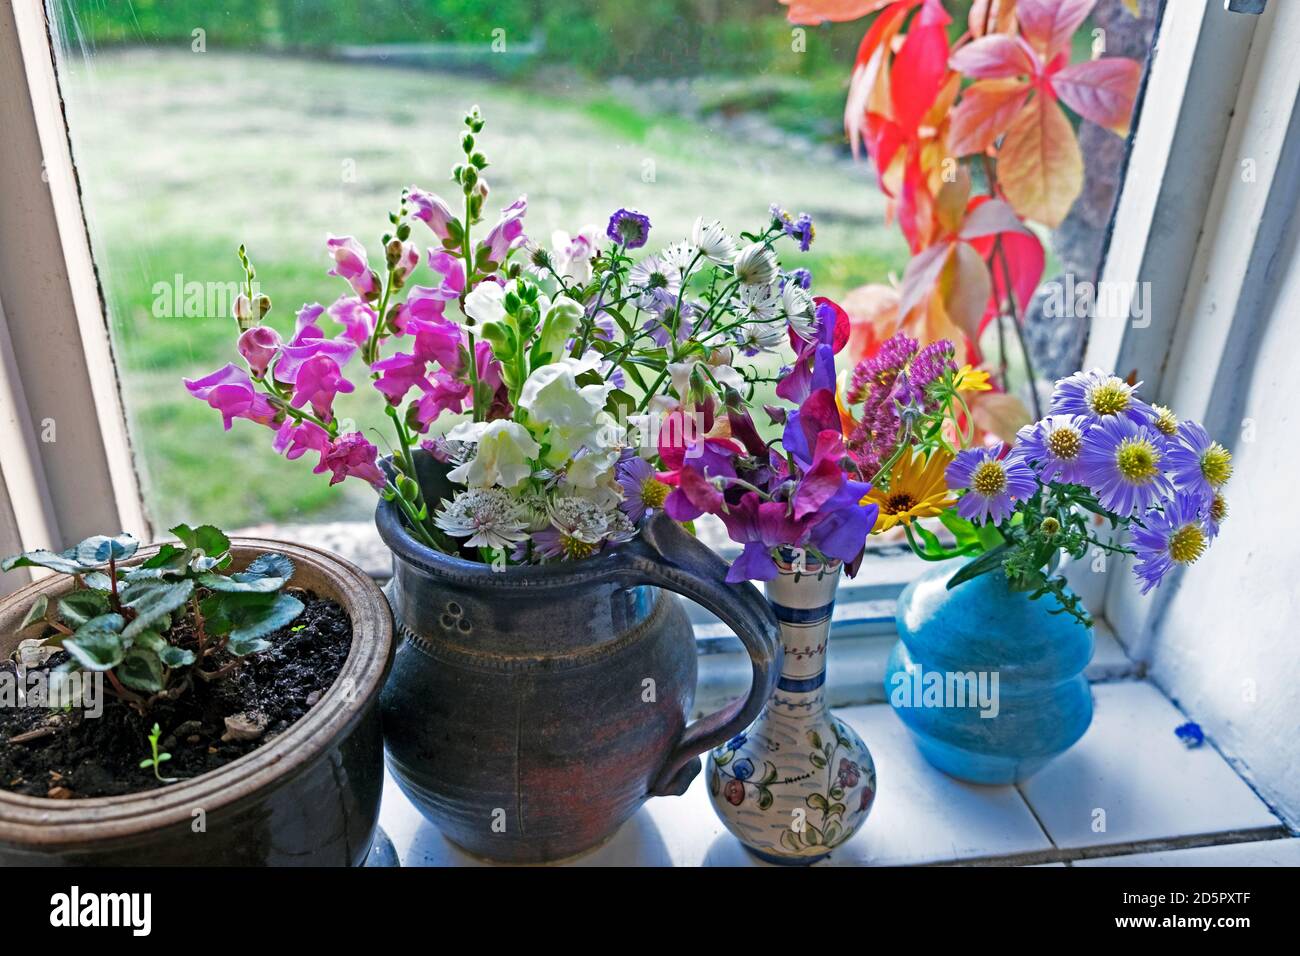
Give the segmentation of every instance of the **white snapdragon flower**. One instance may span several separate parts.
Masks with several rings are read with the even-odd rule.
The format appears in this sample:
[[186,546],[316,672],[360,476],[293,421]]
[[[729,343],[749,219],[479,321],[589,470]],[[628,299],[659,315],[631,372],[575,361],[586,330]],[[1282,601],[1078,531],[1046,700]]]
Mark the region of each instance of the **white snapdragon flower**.
[[514,488],[530,476],[533,470],[531,462],[540,452],[540,447],[528,430],[521,424],[503,418],[489,422],[464,422],[447,432],[448,440],[475,444],[475,455],[448,473],[449,480],[475,488],[486,488],[498,485],[505,488]]
[[596,251],[598,239],[601,234],[599,227],[595,225],[587,225],[582,228],[578,234],[571,236],[563,230],[557,230],[552,234],[553,264],[556,272],[562,277],[584,285],[592,279],[592,271],[591,260]]
[[491,281],[482,281],[465,296],[464,312],[474,325],[483,325],[503,321],[506,315],[504,301],[506,290],[501,284]]

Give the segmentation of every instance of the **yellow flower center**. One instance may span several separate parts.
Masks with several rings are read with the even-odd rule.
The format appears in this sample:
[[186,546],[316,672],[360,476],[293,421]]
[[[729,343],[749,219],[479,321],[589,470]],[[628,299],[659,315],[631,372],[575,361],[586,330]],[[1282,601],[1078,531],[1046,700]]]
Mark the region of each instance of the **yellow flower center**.
[[1091,389],[1087,397],[1088,404],[1095,414],[1103,416],[1115,415],[1127,409],[1130,403],[1130,393],[1123,383],[1117,379],[1112,379]]
[[597,551],[597,544],[582,541],[568,535],[561,535],[561,546],[564,556],[571,560],[578,560],[589,557]]
[[1120,473],[1124,479],[1133,484],[1144,484],[1150,482],[1158,473],[1158,466],[1162,456],[1151,442],[1145,439],[1129,439],[1123,440],[1116,454],[1116,464]]
[[1051,431],[1047,439],[1047,448],[1054,457],[1063,461],[1073,461],[1079,454],[1082,447],[1082,439],[1080,434],[1072,428],[1057,428]]
[[987,460],[980,464],[974,473],[971,484],[971,488],[975,493],[987,498],[995,497],[1003,492],[1007,486],[1005,470],[1000,462]]
[[1200,527],[1195,524],[1187,524],[1178,529],[1171,537],[1169,541],[1169,554],[1174,561],[1183,564],[1190,564],[1197,560],[1205,550],[1206,544],[1206,536]]
[[915,506],[916,502],[913,496],[906,492],[899,492],[890,495],[885,504],[885,509],[888,514],[898,514],[907,511]]
[[1224,521],[1228,515],[1228,506],[1226,500],[1222,494],[1215,494],[1212,501],[1209,511],[1210,518],[1216,525]]
[[1053,517],[1045,517],[1040,526],[1043,533],[1050,536],[1059,532],[1061,527],[1059,521]]
[[1202,474],[1210,485],[1217,488],[1226,482],[1231,475],[1232,470],[1231,461],[1231,453],[1218,443],[1214,441],[1201,457],[1200,465]]
[[657,509],[662,507],[670,490],[669,486],[651,476],[641,486],[641,497],[646,506]]
[[1176,434],[1178,426],[1178,421],[1172,410],[1164,406],[1159,405],[1155,405],[1154,408],[1157,413],[1157,418],[1154,424],[1157,430],[1168,437],[1172,437]]

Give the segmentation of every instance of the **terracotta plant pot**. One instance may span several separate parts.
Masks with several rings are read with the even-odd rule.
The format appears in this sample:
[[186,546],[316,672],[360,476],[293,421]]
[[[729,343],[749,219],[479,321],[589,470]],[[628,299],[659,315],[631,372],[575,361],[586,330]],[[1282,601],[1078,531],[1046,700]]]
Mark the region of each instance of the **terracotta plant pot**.
[[[501,861],[538,862],[570,857],[603,842],[651,796],[682,794],[701,767],[698,755],[734,736],[756,717],[780,673],[780,645],[772,612],[753,585],[725,583],[726,563],[663,515],[645,524],[635,539],[583,561],[496,568],[433,551],[411,538],[392,503],[382,503],[377,518],[381,534],[396,556],[395,575],[388,589],[402,638],[382,701],[388,766],[405,793],[445,837],[477,855]],[[712,610],[737,633],[751,656],[753,680],[748,696],[688,726],[696,683],[697,653],[692,628],[677,598],[662,588],[677,591]]]
[[[268,550],[284,554],[297,565],[293,584],[335,601],[347,611],[353,626],[350,654],[331,687],[303,718],[271,742],[217,770],[155,790],[123,796],[58,800],[0,792],[0,865],[359,865],[365,861],[374,837],[383,782],[379,692],[391,661],[393,620],[381,590],[355,566],[314,548],[260,539],[237,538],[231,543],[237,569]],[[25,587],[0,602],[0,652],[7,657],[17,646],[16,628],[32,601],[40,594],[61,595],[73,587],[70,576],[54,575]],[[142,559],[157,550],[149,547],[138,554]]]

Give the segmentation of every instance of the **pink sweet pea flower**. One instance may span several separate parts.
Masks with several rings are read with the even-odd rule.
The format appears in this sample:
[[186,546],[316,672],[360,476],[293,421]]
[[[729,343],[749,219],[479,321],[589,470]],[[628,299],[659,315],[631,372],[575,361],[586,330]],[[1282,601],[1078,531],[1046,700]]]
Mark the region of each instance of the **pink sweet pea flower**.
[[234,418],[244,418],[266,425],[272,424],[277,415],[277,411],[266,396],[258,391],[247,372],[232,363],[198,380],[185,379],[184,384],[190,393],[221,412],[225,430],[230,430]]
[[254,378],[263,378],[270,364],[279,351],[282,343],[279,334],[270,326],[255,326],[242,333],[239,338],[237,348],[246,361]]
[[427,365],[426,359],[416,354],[404,353],[398,353],[371,366],[371,370],[382,374],[373,384],[387,399],[394,406],[399,405],[411,388],[417,387],[426,388],[428,384],[426,379]]
[[450,237],[449,224],[455,217],[447,203],[438,196],[411,185],[408,190],[408,200],[414,208],[412,216],[426,223],[439,238],[445,240]]
[[725,579],[731,583],[749,580],[769,581],[777,577],[778,569],[773,556],[773,549],[782,546],[798,546],[807,536],[808,520],[795,520],[789,515],[786,503],[774,501],[762,502],[755,492],[745,492],[737,503],[720,515],[732,540],[745,546],[742,552],[733,562]]
[[488,256],[489,260],[499,264],[504,262],[507,254],[521,238],[523,234],[523,217],[526,211],[526,197],[522,197],[503,211],[501,218],[483,241],[479,243],[479,248],[486,248],[490,250]]
[[352,297],[342,297],[329,307],[328,315],[345,328],[341,337],[350,341],[360,348],[366,346],[374,332],[378,316],[374,309],[360,299]]
[[288,419],[278,430],[272,446],[275,451],[284,455],[288,460],[296,460],[308,451],[314,451],[324,454],[330,443],[328,433],[315,423],[306,421],[298,422]]
[[348,236],[339,237],[331,236],[327,240],[328,251],[335,264],[327,275],[342,277],[350,283],[358,296],[367,297],[378,292],[378,280],[370,269],[364,248],[355,238]]
[[332,358],[322,353],[307,359],[297,371],[291,404],[298,409],[309,402],[317,416],[328,423],[332,418],[332,404],[337,393],[351,393],[354,389],[353,384],[343,377],[340,367]]
[[387,482],[377,463],[377,449],[359,432],[352,432],[337,439],[323,451],[320,462],[312,471],[317,474],[331,472],[330,485],[336,484],[348,477],[360,478],[380,490]]
[[421,433],[426,432],[431,424],[444,412],[459,413],[463,411],[470,394],[469,385],[439,368],[430,377],[431,381],[426,379],[421,386],[423,393],[416,406],[416,428]]

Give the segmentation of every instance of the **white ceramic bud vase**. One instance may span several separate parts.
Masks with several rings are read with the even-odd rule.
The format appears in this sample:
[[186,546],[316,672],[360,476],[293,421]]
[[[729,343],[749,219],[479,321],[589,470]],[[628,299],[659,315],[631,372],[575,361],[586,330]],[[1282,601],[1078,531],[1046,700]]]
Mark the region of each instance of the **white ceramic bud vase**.
[[877,782],[871,753],[857,734],[826,707],[826,654],[835,595],[842,567],[839,562],[821,564],[801,551],[783,551],[778,557],[779,576],[766,585],[766,597],[780,623],[784,660],[777,688],[756,720],[746,731],[710,753],[707,771],[711,802],[722,821],[749,851],[765,861],[782,864],[810,864],[826,857],[862,827],[874,800]]

